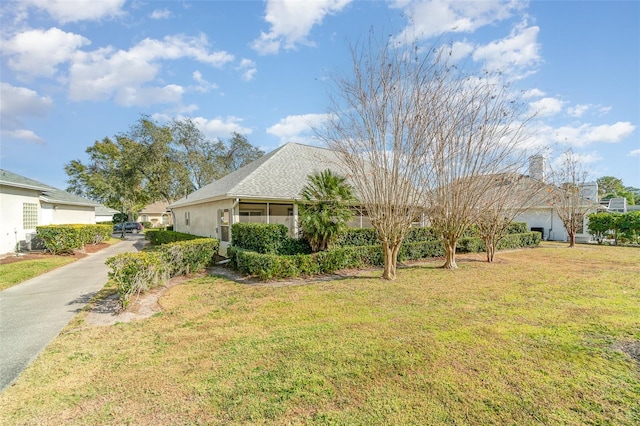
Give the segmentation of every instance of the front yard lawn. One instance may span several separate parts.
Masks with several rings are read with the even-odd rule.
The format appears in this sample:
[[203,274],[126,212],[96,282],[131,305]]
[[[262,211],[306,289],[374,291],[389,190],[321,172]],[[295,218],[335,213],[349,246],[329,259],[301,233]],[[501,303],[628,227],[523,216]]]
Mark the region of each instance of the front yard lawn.
[[640,346],[640,249],[583,245],[571,250],[565,245],[544,243],[541,248],[498,253],[495,265],[482,262],[483,254],[461,256],[458,271],[439,270],[440,260],[401,269],[396,283],[379,280],[380,271],[366,271],[353,278],[302,285],[242,285],[217,277],[198,278],[172,288],[159,301],[165,311],[149,319],[105,327],[89,325],[81,313],[10,388],[0,394],[0,424],[476,424],[602,424],[635,425],[640,423],[640,362],[634,349]]

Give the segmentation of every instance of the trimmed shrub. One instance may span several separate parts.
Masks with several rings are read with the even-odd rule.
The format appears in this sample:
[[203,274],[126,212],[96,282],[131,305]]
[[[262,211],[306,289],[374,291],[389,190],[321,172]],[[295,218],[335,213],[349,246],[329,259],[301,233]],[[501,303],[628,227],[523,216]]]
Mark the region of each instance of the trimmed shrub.
[[139,294],[152,288],[166,283],[170,276],[168,266],[163,260],[163,253],[159,252],[137,252],[133,253],[122,253],[111,257],[106,260],[106,265],[110,267],[109,278],[117,284],[120,305],[122,309],[126,308],[132,295]]
[[45,248],[53,254],[71,254],[75,250],[81,250],[87,244],[98,244],[110,237],[112,229],[111,225],[83,224],[73,224],[71,225],[57,225],[37,226],[36,231],[37,235],[43,243]]
[[179,232],[156,229],[145,229],[145,239],[149,240],[152,245],[161,245],[181,241],[185,241],[204,238],[202,237],[193,235]]
[[333,245],[334,247],[353,246],[361,246],[374,245],[378,243],[377,232],[372,228],[350,228],[339,235]]
[[211,238],[199,238],[193,240],[168,243],[161,246],[157,251],[149,252],[122,253],[107,259],[105,263],[110,267],[109,277],[117,284],[121,307],[125,309],[132,294],[138,294],[156,286],[165,284],[168,279],[174,276],[187,274],[202,270],[211,263],[214,255],[219,251],[219,240]]
[[219,247],[219,240],[211,238],[200,238],[187,241],[180,241],[166,244],[161,246],[159,252],[163,253],[163,260],[168,265],[170,276],[184,275],[202,270],[211,263],[214,255],[218,253]]
[[522,222],[514,222],[510,223],[506,230],[506,234],[519,234],[528,233],[529,231],[527,224],[528,223]]
[[247,223],[236,223],[232,225],[232,246],[254,251],[265,254],[274,254],[279,253],[283,242],[288,238],[288,229],[285,225],[281,224]]
[[398,254],[398,261],[404,262],[410,260],[416,260],[444,256],[445,253],[443,243],[439,240],[429,240],[431,241],[408,242],[403,242]]

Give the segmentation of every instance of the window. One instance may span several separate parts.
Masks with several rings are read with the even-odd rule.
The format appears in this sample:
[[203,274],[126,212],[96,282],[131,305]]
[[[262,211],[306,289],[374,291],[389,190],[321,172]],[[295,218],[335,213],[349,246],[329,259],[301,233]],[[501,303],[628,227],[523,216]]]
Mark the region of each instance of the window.
[[185,212],[185,224],[186,226],[190,226],[190,212]]
[[230,213],[229,209],[222,210],[221,208],[218,212],[220,232],[220,240],[226,242],[230,242],[229,230],[230,226]]
[[38,223],[38,218],[37,203],[23,203],[23,229],[35,229]]

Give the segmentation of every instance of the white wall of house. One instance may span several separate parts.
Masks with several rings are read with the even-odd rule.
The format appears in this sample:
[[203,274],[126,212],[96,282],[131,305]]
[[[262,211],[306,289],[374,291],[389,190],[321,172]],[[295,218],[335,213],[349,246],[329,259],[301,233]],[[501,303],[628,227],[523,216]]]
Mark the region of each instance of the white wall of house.
[[41,205],[41,215],[39,225],[52,225],[75,224],[96,224],[95,207],[91,206],[80,206],[57,204],[42,202]]
[[[568,234],[561,220],[555,211],[551,208],[536,208],[525,211],[514,219],[515,222],[526,222],[530,230],[533,228],[543,228],[543,239],[551,241],[568,241]],[[587,228],[588,220],[586,214],[584,220],[582,232],[576,234],[576,242],[586,242],[591,240],[591,237],[588,233]]]
[[[14,251],[16,246],[16,242],[21,241],[26,239],[27,234],[35,232],[35,226],[25,229],[23,225],[25,224],[23,212],[25,207],[25,203],[31,205],[27,208],[35,208],[36,216],[36,224],[39,224],[41,212],[39,197],[40,191],[4,186],[0,186],[0,254],[6,254]],[[27,221],[32,223],[34,221]]]

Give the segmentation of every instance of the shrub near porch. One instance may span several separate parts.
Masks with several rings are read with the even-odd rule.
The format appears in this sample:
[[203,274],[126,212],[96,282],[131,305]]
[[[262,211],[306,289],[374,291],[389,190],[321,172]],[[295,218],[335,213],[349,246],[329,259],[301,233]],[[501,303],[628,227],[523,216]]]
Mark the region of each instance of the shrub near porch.
[[[332,248],[326,251],[309,254],[310,248],[304,240],[293,239],[287,236],[287,229],[284,225],[237,223],[232,226],[232,246],[226,250],[233,267],[242,272],[266,280],[331,273],[341,269],[379,266],[383,264],[382,250],[374,229],[350,229],[341,234]],[[399,262],[444,256],[444,247],[429,228],[411,228],[398,254]],[[498,249],[510,249],[537,246],[540,242],[540,234],[536,232],[510,233],[499,244]],[[484,251],[484,243],[477,237],[470,236],[459,240],[458,251],[462,253]],[[522,226],[514,225],[511,232],[522,231]]]

